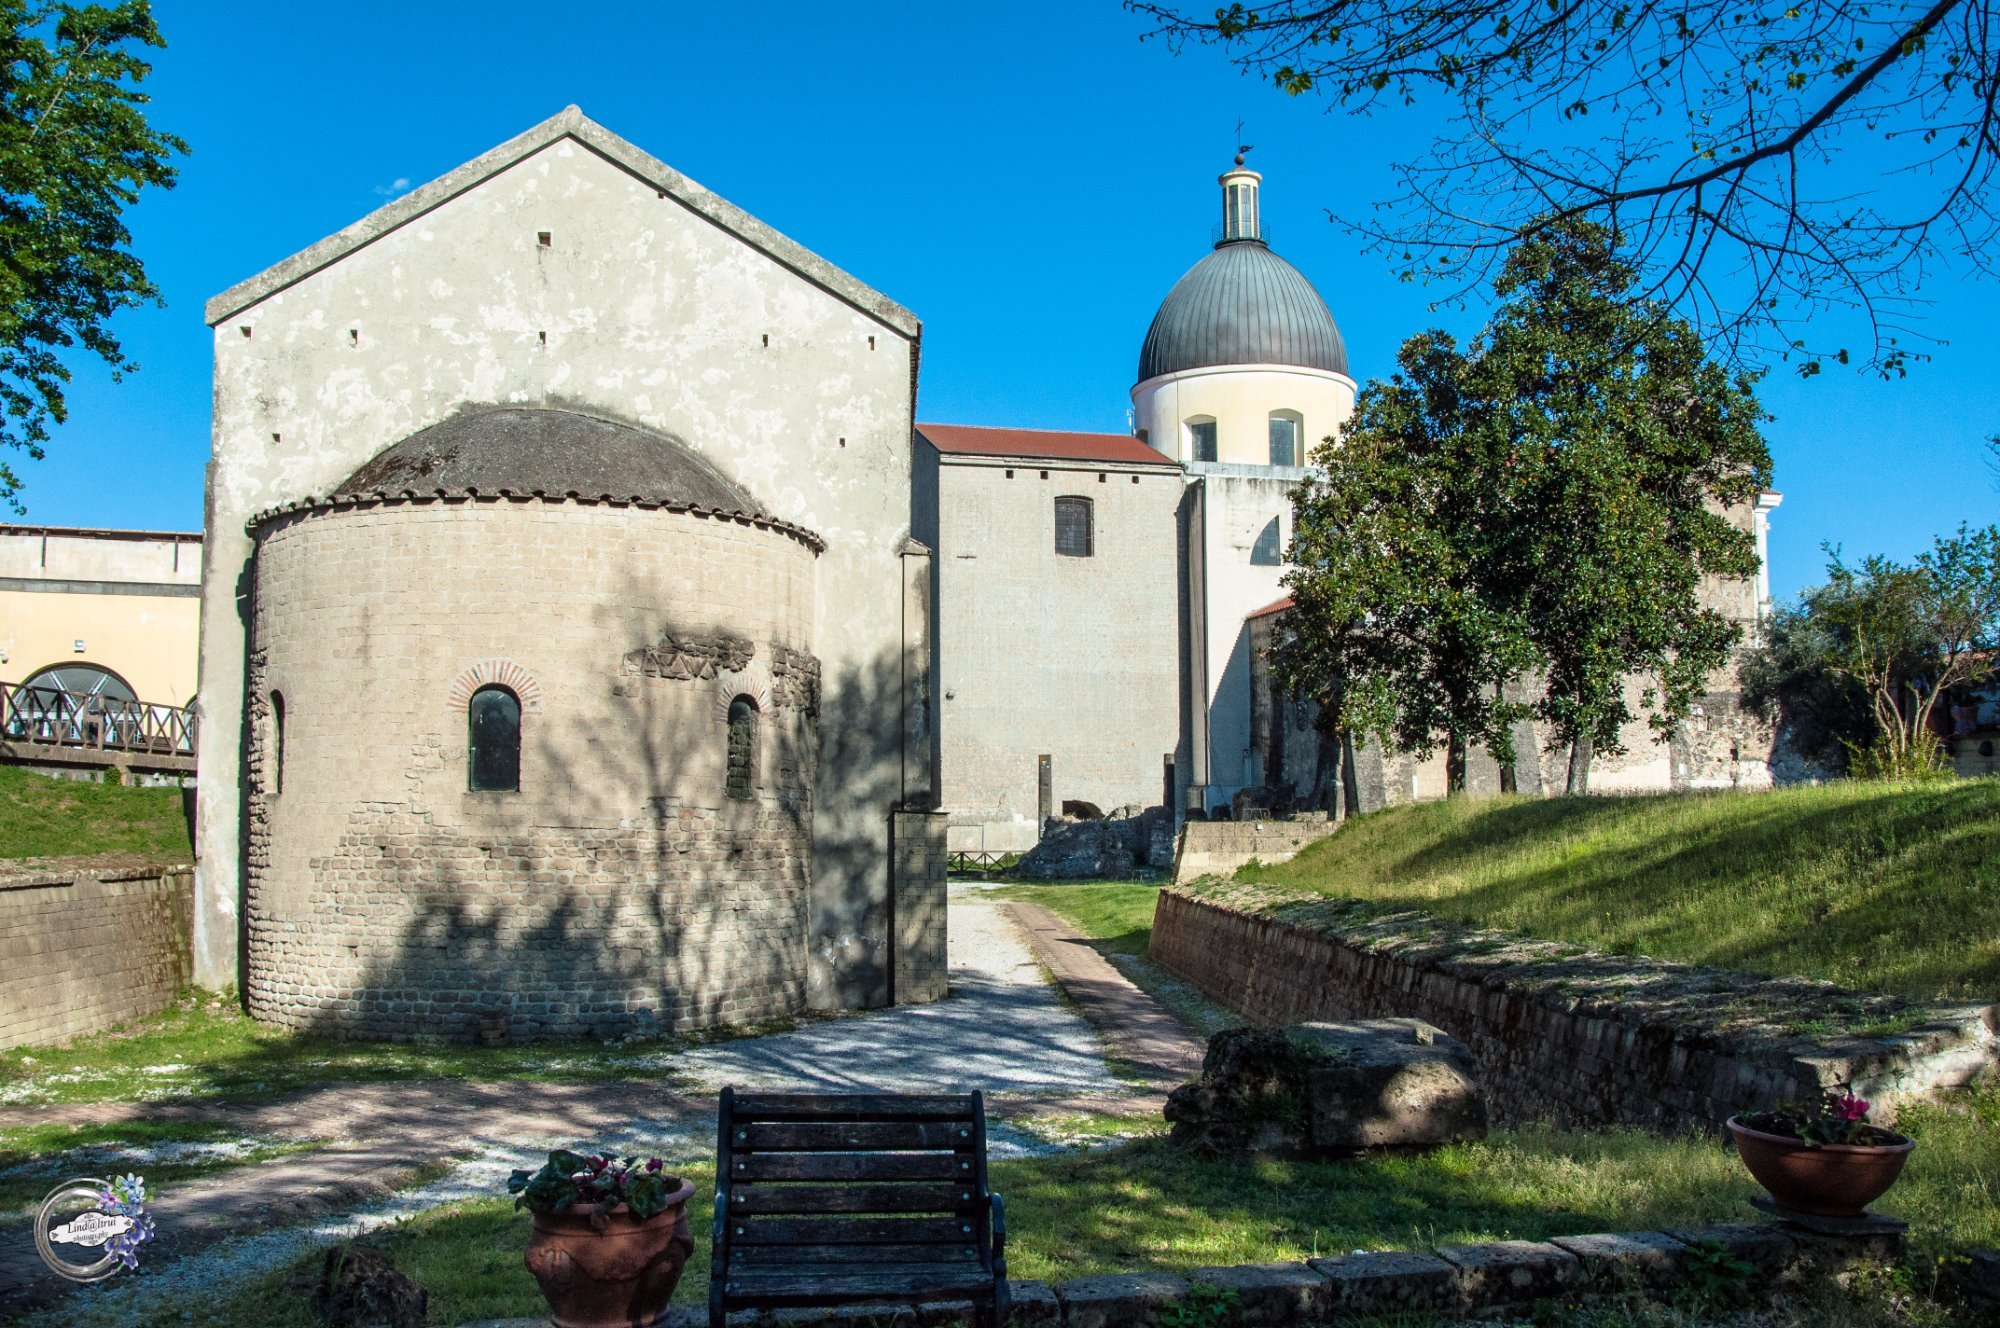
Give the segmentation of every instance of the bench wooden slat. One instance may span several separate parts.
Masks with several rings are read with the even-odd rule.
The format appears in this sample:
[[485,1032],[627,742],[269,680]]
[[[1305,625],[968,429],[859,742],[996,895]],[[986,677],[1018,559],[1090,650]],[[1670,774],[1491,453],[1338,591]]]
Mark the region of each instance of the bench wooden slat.
[[732,1135],[732,1148],[761,1151],[933,1150],[971,1147],[975,1143],[971,1122],[938,1121],[752,1122],[739,1123]]
[[731,1270],[723,1288],[733,1304],[778,1307],[885,1298],[939,1298],[951,1292],[992,1291],[993,1275],[980,1268],[943,1269],[930,1265],[890,1265],[851,1269]]
[[732,1268],[794,1269],[809,1265],[960,1264],[983,1267],[976,1247],[966,1238],[954,1243],[897,1244],[830,1244],[748,1245],[735,1250],[732,1255]]
[[736,1181],[971,1181],[974,1177],[974,1164],[969,1156],[961,1157],[948,1153],[910,1154],[852,1153],[779,1153],[738,1155],[731,1159],[729,1175]]
[[827,1185],[791,1186],[781,1184],[733,1186],[730,1195],[731,1213],[743,1215],[826,1213],[977,1213],[988,1200],[976,1187],[939,1184]]
[[971,1119],[976,1112],[970,1097],[955,1095],[848,1094],[839,1095],[754,1093],[735,1096],[733,1120],[801,1121]]
[[742,1248],[761,1245],[836,1244],[868,1245],[918,1243],[949,1243],[977,1239],[978,1229],[970,1218],[823,1217],[819,1218],[747,1218],[731,1224],[733,1240]]

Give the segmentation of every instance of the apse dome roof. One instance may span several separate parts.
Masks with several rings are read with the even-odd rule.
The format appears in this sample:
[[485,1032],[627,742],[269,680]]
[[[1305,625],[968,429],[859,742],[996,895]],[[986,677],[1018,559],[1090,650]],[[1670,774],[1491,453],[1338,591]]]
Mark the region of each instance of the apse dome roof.
[[1172,288],[1152,322],[1141,351],[1137,382],[1162,375],[1222,365],[1274,364],[1348,373],[1344,341],[1323,298],[1303,274],[1257,239],[1227,239],[1191,268]]
[[559,407],[500,406],[472,408],[390,445],[333,489],[332,498],[467,493],[528,495],[646,503],[768,518],[748,494],[676,439],[642,428]]

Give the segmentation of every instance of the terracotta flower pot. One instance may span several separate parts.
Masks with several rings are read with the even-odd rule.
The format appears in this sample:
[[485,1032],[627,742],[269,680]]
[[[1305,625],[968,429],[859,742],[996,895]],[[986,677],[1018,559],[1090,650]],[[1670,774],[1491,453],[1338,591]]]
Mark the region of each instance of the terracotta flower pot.
[[1810,1147],[1796,1138],[1753,1130],[1732,1116],[1727,1123],[1741,1157],[1749,1171],[1778,1204],[1798,1212],[1824,1217],[1858,1217],[1896,1181],[1915,1145],[1913,1141],[1898,1134],[1896,1143],[1875,1145],[1833,1144]]
[[650,1328],[661,1321],[693,1248],[685,1207],[695,1190],[692,1182],[683,1181],[672,1195],[667,1209],[648,1219],[636,1219],[622,1202],[606,1214],[607,1224],[602,1232],[594,1228],[592,1218],[602,1205],[579,1204],[558,1214],[533,1214],[533,1231],[524,1259],[549,1304],[556,1328]]

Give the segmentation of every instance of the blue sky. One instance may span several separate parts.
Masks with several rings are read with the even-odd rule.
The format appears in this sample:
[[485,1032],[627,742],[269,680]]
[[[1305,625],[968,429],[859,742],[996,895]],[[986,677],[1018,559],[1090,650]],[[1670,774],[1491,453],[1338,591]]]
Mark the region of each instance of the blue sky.
[[[1354,120],[1243,79],[1211,49],[1173,54],[1112,0],[974,6],[769,4],[755,7],[653,3],[350,3],[330,8],[223,0],[154,0],[168,43],[151,82],[154,121],[191,142],[178,189],[145,199],[132,215],[136,248],[166,296],[166,307],[122,314],[118,329],[142,369],[119,384],[80,361],[70,417],[41,463],[23,462],[29,522],[198,530],[209,441],[210,347],[202,301],[571,103],[914,310],[925,322],[920,419],[1123,431],[1137,348],[1159,299],[1207,247],[1239,116],[1265,179],[1265,217],[1275,246],[1320,286],[1344,332],[1358,378],[1387,372],[1399,341],[1426,325],[1473,331],[1482,310],[1440,310],[1326,219],[1327,210],[1357,218],[1390,192],[1389,164],[1427,142],[1427,112]],[[1960,522],[2000,520],[2000,481],[1986,468],[1981,439],[2000,430],[2000,328],[1990,313],[1996,289],[1942,270],[1927,285],[1935,359],[1892,384],[1838,370],[1804,383],[1779,370],[1764,390],[1783,506],[1774,519],[1772,582],[1781,596],[1819,578],[1821,541],[1905,557]]]

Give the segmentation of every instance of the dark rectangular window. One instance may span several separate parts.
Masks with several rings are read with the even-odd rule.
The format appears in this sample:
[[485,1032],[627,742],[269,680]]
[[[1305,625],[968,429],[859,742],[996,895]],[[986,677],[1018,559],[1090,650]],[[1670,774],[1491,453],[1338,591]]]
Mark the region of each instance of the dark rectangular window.
[[1189,427],[1193,453],[1193,459],[1197,462],[1215,462],[1217,458],[1217,425],[1214,420],[1189,423]]
[[1092,557],[1093,551],[1092,500],[1078,497],[1060,497],[1055,500],[1055,549],[1058,555],[1076,557]]
[[1297,447],[1298,423],[1290,418],[1273,415],[1269,421],[1270,465],[1292,467],[1298,464],[1298,451]]

